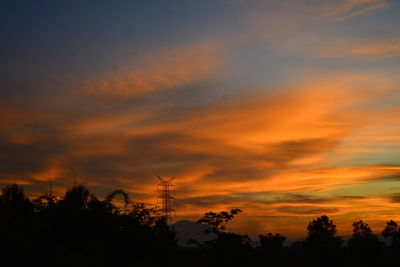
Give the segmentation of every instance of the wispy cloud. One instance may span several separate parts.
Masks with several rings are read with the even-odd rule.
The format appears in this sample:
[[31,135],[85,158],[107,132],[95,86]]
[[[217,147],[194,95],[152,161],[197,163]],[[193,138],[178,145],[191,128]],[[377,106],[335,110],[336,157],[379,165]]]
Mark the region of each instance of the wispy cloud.
[[161,91],[187,86],[193,83],[213,77],[218,66],[221,62],[221,53],[217,53],[217,47],[213,44],[208,43],[203,45],[198,44],[191,46],[186,46],[163,51],[157,51],[140,59],[131,66],[128,64],[120,67],[118,71],[114,70],[86,80],[81,85],[83,93],[87,95],[113,99],[130,98]]
[[389,2],[386,0],[344,0],[340,1],[334,1],[329,5],[323,8],[323,14],[328,17],[332,18],[333,20],[340,21],[344,21],[354,17],[368,14],[385,9],[389,6]]
[[[2,169],[8,174],[15,172],[18,177],[25,175],[40,180],[51,172],[55,177],[70,176],[68,167],[75,167],[86,182],[97,183],[111,179],[135,191],[152,192],[154,188],[152,179],[156,173],[180,177],[179,181],[182,192],[193,197],[208,194],[210,186],[216,192],[225,194],[243,189],[259,192],[260,188],[292,191],[301,190],[325,190],[350,181],[346,172],[352,175],[351,181],[365,179],[370,169],[358,174],[345,168],[341,169],[329,168],[325,172],[309,171],[319,164],[328,165],[340,157],[329,158],[327,153],[341,151],[354,144],[352,139],[348,140],[345,147],[342,143],[348,136],[370,124],[381,123],[380,115],[383,111],[369,107],[365,110],[359,108],[373,100],[377,100],[385,91],[381,89],[366,94],[366,85],[371,86],[381,77],[368,77],[361,75],[341,74],[330,76],[311,72],[308,82],[303,72],[303,83],[293,88],[281,89],[279,93],[270,94],[261,92],[187,109],[171,112],[161,106],[148,110],[151,103],[133,111],[97,111],[81,116],[60,113],[53,118],[47,118],[35,113],[19,115],[12,128],[3,130],[3,151],[14,163],[6,163],[8,170]],[[22,140],[13,138],[13,133],[23,132],[26,136]],[[26,127],[33,124],[35,131],[29,134]],[[336,175],[334,180],[325,180],[328,175]],[[390,118],[393,114],[385,110],[385,117]],[[199,187],[193,188],[193,182],[200,182]],[[224,184],[229,181],[229,188]],[[380,83],[385,87],[389,85]]]
[[400,39],[396,38],[397,39],[382,39],[374,40],[376,39],[368,40],[350,40],[352,39],[344,40],[334,40],[326,41],[314,42],[313,47],[314,48],[312,53],[316,53],[320,57],[328,58],[343,57],[348,57],[369,58],[373,57],[378,58],[391,58],[400,56]]

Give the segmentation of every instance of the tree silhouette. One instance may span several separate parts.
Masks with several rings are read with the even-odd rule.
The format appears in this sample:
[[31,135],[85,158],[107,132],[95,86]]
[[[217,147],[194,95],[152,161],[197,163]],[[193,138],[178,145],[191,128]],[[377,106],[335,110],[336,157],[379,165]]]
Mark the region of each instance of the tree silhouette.
[[66,191],[66,192],[63,199],[62,198],[61,204],[65,209],[73,211],[80,211],[84,210],[88,208],[88,205],[90,193],[88,189],[81,185],[77,185]]
[[387,257],[391,263],[391,264],[399,266],[398,265],[400,264],[400,260],[398,256],[400,251],[400,230],[398,225],[395,221],[391,220],[389,221],[388,221],[386,226],[382,232],[383,237],[389,239],[391,241],[387,251]]
[[386,238],[391,238],[391,245],[394,246],[400,246],[400,230],[398,225],[395,221],[391,220],[387,223],[387,224],[383,231],[382,230],[382,235]]
[[275,257],[283,255],[282,254],[283,244],[286,239],[286,237],[278,233],[274,234],[273,233],[269,233],[266,235],[259,235],[259,240],[261,247],[265,253],[269,256]]
[[337,232],[336,227],[337,226],[333,224],[333,221],[329,219],[325,214],[309,223],[307,227],[308,233],[307,240],[310,241],[317,240],[315,241],[325,240],[329,240],[335,238],[336,232]]
[[381,249],[381,245],[377,236],[373,234],[372,229],[366,224],[361,220],[353,223],[353,233],[352,237],[348,242],[348,248],[353,264],[361,266],[375,266],[377,262]]
[[[211,226],[205,230],[205,233],[215,233],[216,238],[205,242],[199,245],[204,249],[209,250],[211,258],[215,260],[217,265],[235,265],[244,262],[251,249],[250,238],[246,235],[242,235],[226,231],[227,223],[233,219],[238,214],[243,211],[239,209],[233,209],[228,212],[224,211],[218,213],[212,212],[207,212],[198,220],[197,224],[207,224]],[[192,240],[193,244],[197,242]]]
[[342,242],[340,238],[336,236],[336,225],[330,220],[328,216],[324,215],[310,222],[307,227],[308,233],[307,237],[304,243],[304,247],[305,251],[309,258],[311,258],[313,264],[321,264],[322,259],[331,259],[327,264],[336,264],[335,260],[338,260],[338,255]]
[[[28,264],[28,258],[34,253],[33,246],[34,234],[33,236],[34,226],[33,222],[34,216],[34,206],[25,195],[22,187],[15,184],[2,188],[0,199],[0,234],[1,238],[0,247],[0,251],[3,255],[1,264],[5,266],[12,266]],[[18,256],[20,255],[24,255],[24,257]],[[11,260],[11,262],[7,262],[7,260]]]
[[2,229],[12,228],[15,229],[24,225],[31,220],[34,210],[34,206],[27,197],[26,198],[24,193],[23,188],[15,184],[3,188],[0,197],[0,225]]
[[[0,251],[2,255],[2,266],[25,266],[40,263],[41,266],[52,266],[56,263],[66,266],[187,266],[188,261],[193,266],[287,266],[399,266],[400,236],[399,226],[392,220],[388,221],[381,235],[392,240],[390,247],[383,246],[367,224],[362,221],[353,222],[353,234],[346,248],[341,248],[342,240],[336,236],[336,225],[325,215],[311,221],[307,227],[308,233],[306,239],[288,247],[282,247],[286,237],[279,234],[270,233],[258,236],[260,246],[255,248],[251,247],[251,239],[247,236],[228,231],[226,225],[240,213],[240,209],[218,212],[207,212],[198,220],[198,224],[208,224],[206,232],[216,237],[199,245],[198,249],[187,249],[178,247],[175,231],[161,218],[157,217],[155,210],[142,203],[134,203],[123,189],[114,190],[104,198],[98,198],[81,184],[68,189],[63,197],[57,197],[48,193],[31,200],[25,196],[23,188],[14,184],[3,188],[0,195]],[[122,203],[115,200],[117,196],[122,196]]]
[[219,213],[212,212],[208,212],[204,214],[204,216],[199,219],[197,223],[200,224],[205,223],[210,225],[211,227],[206,230],[206,234],[207,233],[213,232],[217,234],[226,230],[226,226],[228,222],[234,218],[238,213],[243,212],[239,209],[233,209],[229,212],[223,211]]

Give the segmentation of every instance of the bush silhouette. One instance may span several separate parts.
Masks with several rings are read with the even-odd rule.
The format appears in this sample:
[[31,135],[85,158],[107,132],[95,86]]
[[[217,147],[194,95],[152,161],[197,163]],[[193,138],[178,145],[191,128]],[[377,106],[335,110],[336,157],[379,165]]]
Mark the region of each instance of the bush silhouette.
[[[25,266],[34,264],[42,266],[86,266],[185,266],[189,265],[196,266],[351,266],[395,266],[399,264],[398,254],[400,250],[400,233],[397,222],[389,220],[381,235],[391,240],[390,246],[384,246],[366,223],[362,221],[353,222],[353,234],[346,247],[342,247],[342,239],[336,236],[337,230],[334,222],[325,215],[312,220],[307,227],[307,237],[301,242],[296,242],[289,247],[283,247],[286,238],[282,235],[270,233],[258,236],[260,246],[256,248],[249,236],[228,231],[226,226],[241,212],[240,208],[219,212],[207,212],[196,223],[209,225],[205,232],[214,234],[215,238],[198,245],[197,249],[178,247],[175,232],[162,217],[157,216],[156,211],[142,203],[135,203],[123,189],[114,190],[103,199],[97,197],[81,184],[68,189],[63,197],[57,197],[48,193],[31,200],[25,196],[23,188],[15,184],[3,187],[0,197],[0,232],[1,236],[0,249],[4,266]],[[116,201],[116,197],[122,197],[122,201]]]

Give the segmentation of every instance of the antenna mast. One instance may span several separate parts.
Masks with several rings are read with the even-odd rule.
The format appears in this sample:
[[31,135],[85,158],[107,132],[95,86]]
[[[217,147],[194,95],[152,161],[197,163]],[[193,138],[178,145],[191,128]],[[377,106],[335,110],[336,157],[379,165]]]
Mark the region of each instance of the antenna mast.
[[49,180],[48,178],[49,186],[49,193],[51,197],[53,195],[52,186],[51,174],[48,174],[48,176]]
[[159,194],[158,198],[161,199],[161,208],[158,209],[161,218],[164,218],[165,222],[169,225],[172,221],[172,217],[174,211],[175,213],[175,209],[173,209],[173,206],[175,198],[171,195],[171,189],[174,190],[174,186],[171,182],[176,178],[174,177],[166,180],[157,175],[157,177],[160,181],[158,184],[157,190]]
[[77,185],[76,180],[76,174],[74,169],[73,168],[69,168],[71,171],[73,175],[74,181],[74,187],[78,186]]

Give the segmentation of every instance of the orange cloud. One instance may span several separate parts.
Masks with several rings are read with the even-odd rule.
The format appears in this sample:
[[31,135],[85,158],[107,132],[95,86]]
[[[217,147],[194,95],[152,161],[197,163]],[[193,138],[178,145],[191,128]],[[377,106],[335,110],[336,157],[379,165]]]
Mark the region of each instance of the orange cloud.
[[[216,102],[210,102],[187,109],[170,110],[161,105],[150,110],[148,106],[133,109],[95,112],[71,118],[70,114],[56,116],[58,124],[50,118],[40,120],[34,116],[24,116],[4,135],[10,136],[32,122],[49,123],[56,130],[45,138],[33,138],[28,142],[15,142],[8,138],[8,143],[2,148],[3,161],[10,169],[0,169],[4,173],[11,174],[12,167],[20,172],[14,177],[25,181],[35,192],[48,190],[48,174],[53,177],[55,191],[62,194],[65,186],[70,186],[73,181],[69,168],[73,167],[78,175],[78,182],[82,182],[101,195],[117,188],[123,188],[129,191],[137,201],[156,204],[156,174],[164,176],[176,176],[177,211],[179,218],[194,218],[209,210],[222,210],[234,207],[244,208],[248,221],[260,220],[267,221],[270,217],[283,218],[288,222],[297,223],[290,231],[302,231],[305,222],[320,213],[327,213],[342,219],[344,224],[356,217],[352,212],[357,209],[366,213],[366,203],[370,205],[375,215],[388,216],[397,205],[375,191],[349,195],[336,192],[357,192],[357,188],[374,181],[395,180],[400,172],[398,165],[370,164],[361,167],[350,162],[359,148],[367,149],[370,143],[385,140],[396,140],[396,123],[399,117],[399,108],[378,104],[399,95],[393,87],[397,79],[359,73],[326,73],[315,70],[302,71],[292,76],[295,81],[276,91],[262,89],[238,97]],[[279,230],[279,225],[266,224],[261,230]],[[394,127],[384,135],[379,134],[386,124]],[[235,228],[245,230],[243,225],[239,221]],[[380,151],[384,153],[388,149],[381,146]],[[356,197],[347,199],[339,198],[348,196]],[[332,192],[339,194],[336,198]]]
[[341,1],[335,1],[330,5],[323,8],[323,14],[337,21],[344,21],[351,18],[362,15],[368,14],[372,12],[382,10],[389,6],[388,0],[343,0]]
[[319,57],[331,58],[340,57],[346,57],[350,56],[355,57],[366,57],[364,56],[386,58],[391,57],[396,57],[400,56],[400,39],[383,39],[381,40],[372,40],[369,42],[354,40],[345,40],[339,41],[335,40],[320,42],[316,42],[313,52],[314,54],[316,52]]
[[84,94],[105,97],[113,97],[118,98],[131,97],[135,97],[146,94],[186,86],[199,81],[210,78],[215,74],[216,68],[221,61],[221,57],[216,45],[207,42],[207,44],[176,48],[169,50],[157,52],[151,55],[147,55],[132,66],[123,66],[119,72],[112,71],[87,80],[83,82],[82,87]]

